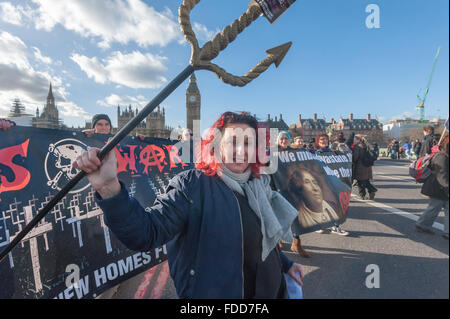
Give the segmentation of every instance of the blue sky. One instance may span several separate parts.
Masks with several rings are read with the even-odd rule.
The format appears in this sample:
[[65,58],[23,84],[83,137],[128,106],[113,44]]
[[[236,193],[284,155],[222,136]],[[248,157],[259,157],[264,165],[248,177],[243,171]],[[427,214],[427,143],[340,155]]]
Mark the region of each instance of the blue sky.
[[[261,17],[245,30],[214,62],[233,74],[243,75],[266,56],[265,50],[292,40],[293,46],[278,69],[273,66],[259,78],[243,88],[234,88],[223,83],[207,70],[196,73],[202,96],[202,127],[209,126],[222,112],[246,110],[265,120],[270,112],[273,118],[281,113],[288,124],[295,123],[299,113],[306,119],[317,113],[319,118],[348,117],[349,112],[359,119],[370,113],[384,121],[405,116],[418,117],[416,94],[424,91],[438,46],[442,48],[426,105],[427,118],[448,117],[449,55],[449,4],[447,0],[299,0],[273,25]],[[14,98],[20,98],[30,113],[43,106],[51,80],[63,122],[68,125],[81,126],[95,113],[109,113],[115,127],[117,104],[143,107],[188,64],[191,49],[182,36],[177,23],[178,10],[181,0],[30,0],[0,1],[0,116],[6,116]],[[243,13],[248,6],[248,0],[202,0],[192,12],[191,20],[201,45]],[[184,126],[186,81],[162,104],[166,109],[166,124],[173,126]],[[376,4],[380,9],[380,28],[366,28],[366,6]]]

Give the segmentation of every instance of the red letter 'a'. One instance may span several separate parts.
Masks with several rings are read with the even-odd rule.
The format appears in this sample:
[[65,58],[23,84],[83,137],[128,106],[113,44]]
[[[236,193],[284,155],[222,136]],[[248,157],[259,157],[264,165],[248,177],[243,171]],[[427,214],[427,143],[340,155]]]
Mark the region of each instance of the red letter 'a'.
[[140,156],[140,163],[144,164],[145,165],[144,172],[145,174],[149,175],[149,167],[152,166],[157,166],[160,172],[162,172],[164,165],[163,165],[165,158],[165,154],[163,149],[154,145],[148,145],[141,151]]
[[175,163],[175,159],[176,160],[181,164],[183,168],[188,165],[184,163],[181,159],[178,154],[179,150],[178,149],[175,145],[164,145],[164,147],[168,150],[170,161],[170,169],[175,168],[177,167]]
[[121,149],[115,148],[115,153],[117,160],[118,165],[117,172],[118,173],[127,171],[127,165],[134,175],[137,171],[135,164],[135,150],[137,146],[138,145],[126,145],[129,147],[130,151],[129,157],[125,152],[123,156],[122,155],[121,151],[124,151]]
[[5,176],[0,176],[0,193],[5,192],[11,191],[20,190],[26,187],[30,180],[31,175],[29,171],[23,167],[15,164],[13,162],[14,157],[18,155],[23,157],[27,157],[27,152],[29,143],[29,139],[23,143],[15,146],[5,148],[0,150],[0,162],[13,170],[14,176],[14,180],[9,183]]

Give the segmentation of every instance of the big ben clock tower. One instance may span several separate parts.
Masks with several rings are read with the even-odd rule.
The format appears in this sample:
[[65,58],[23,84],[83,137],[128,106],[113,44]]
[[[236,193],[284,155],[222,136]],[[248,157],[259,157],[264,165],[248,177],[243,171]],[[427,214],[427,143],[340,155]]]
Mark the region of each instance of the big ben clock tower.
[[200,92],[198,88],[196,78],[194,73],[190,78],[190,82],[186,92],[186,99],[187,121],[186,125],[193,133],[193,120],[200,120],[200,113],[201,99]]

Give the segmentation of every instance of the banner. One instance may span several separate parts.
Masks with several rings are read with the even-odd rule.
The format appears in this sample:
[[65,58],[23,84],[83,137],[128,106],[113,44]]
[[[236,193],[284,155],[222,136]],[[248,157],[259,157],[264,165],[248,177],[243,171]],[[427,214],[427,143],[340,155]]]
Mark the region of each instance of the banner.
[[[69,299],[94,298],[106,290],[166,260],[167,254],[165,246],[145,252],[130,251],[120,243],[104,224],[103,213],[94,200],[94,191],[85,177],[47,215],[0,263],[0,298],[46,298]],[[17,126],[5,132],[0,130],[0,251],[4,248],[65,184],[79,172],[71,166],[76,157],[89,147],[102,147],[110,136],[97,134],[90,138],[85,137],[83,133],[59,130],[41,129]],[[171,177],[184,170],[192,168],[192,164],[184,163],[174,141],[147,137],[144,142],[134,137],[126,137],[115,149],[118,165],[119,179],[124,182],[131,196],[137,199],[143,207],[151,207],[157,195],[163,193]]]
[[264,15],[270,23],[274,23],[296,0],[256,0],[256,1],[260,6],[264,14]]
[[351,167],[352,161],[351,152],[345,153],[339,151],[331,152],[322,152],[318,154],[313,154],[303,149],[293,149],[286,151],[278,152],[278,170],[273,176],[274,183],[279,192],[298,210],[298,216],[292,226],[292,230],[295,235],[299,235],[340,224],[345,222],[351,194]]

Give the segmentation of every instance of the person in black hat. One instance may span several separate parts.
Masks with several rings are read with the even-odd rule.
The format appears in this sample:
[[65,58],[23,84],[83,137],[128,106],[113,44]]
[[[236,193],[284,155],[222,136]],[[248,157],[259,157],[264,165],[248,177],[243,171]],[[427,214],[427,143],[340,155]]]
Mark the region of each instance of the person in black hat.
[[104,114],[97,114],[93,116],[92,121],[92,129],[83,130],[83,133],[88,137],[92,137],[94,133],[95,134],[110,134],[112,129],[111,121],[108,115]]

